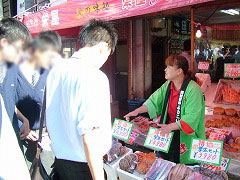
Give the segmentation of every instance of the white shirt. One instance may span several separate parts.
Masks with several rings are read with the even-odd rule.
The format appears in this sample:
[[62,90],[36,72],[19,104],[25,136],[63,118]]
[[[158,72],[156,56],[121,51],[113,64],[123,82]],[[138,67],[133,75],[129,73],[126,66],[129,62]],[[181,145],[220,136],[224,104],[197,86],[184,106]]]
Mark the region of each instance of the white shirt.
[[19,67],[22,73],[28,82],[32,85],[33,77],[34,72],[35,74],[35,79],[36,77],[35,82],[36,82],[35,85],[36,85],[40,77],[40,70],[34,70],[27,65],[26,62],[23,62],[23,63],[19,65]]
[[52,142],[51,146],[54,153],[58,159],[62,159],[80,162],[87,162],[84,149],[82,137],[83,134],[91,132],[93,128],[99,128],[101,135],[96,138],[96,145],[98,144],[96,151],[102,152],[102,156],[107,153],[111,147],[112,142],[111,125],[110,102],[110,96],[108,79],[104,73],[97,69],[92,68],[84,63],[88,61],[88,59],[79,59],[83,56],[77,51],[70,60],[60,63],[53,68],[48,75],[47,84],[46,122],[49,134]]
[[2,117],[0,117],[2,122],[1,121],[0,132],[0,179],[9,180],[17,180],[15,179],[22,180],[30,180],[30,177],[28,169],[22,152],[20,148],[14,131],[10,120],[7,114],[4,104],[4,102],[1,95],[0,94],[0,98],[2,109]]
[[188,62],[189,66],[189,71],[191,68],[191,56],[186,52],[182,52],[180,55],[186,58]]

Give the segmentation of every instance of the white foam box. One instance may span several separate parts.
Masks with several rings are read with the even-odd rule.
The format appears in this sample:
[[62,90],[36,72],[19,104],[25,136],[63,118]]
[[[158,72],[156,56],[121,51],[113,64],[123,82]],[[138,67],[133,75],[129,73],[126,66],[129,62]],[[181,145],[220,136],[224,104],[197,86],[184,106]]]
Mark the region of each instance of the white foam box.
[[124,157],[133,153],[133,150],[129,148],[127,148],[127,153],[124,154],[124,155],[110,163],[109,164],[111,168],[112,166],[112,168],[116,173],[116,171],[119,166],[119,164],[120,160],[124,158]]
[[133,173],[133,174],[127,172],[122,170],[118,167],[117,170],[117,174],[120,180],[144,180],[145,176],[145,175],[140,174],[135,170]]

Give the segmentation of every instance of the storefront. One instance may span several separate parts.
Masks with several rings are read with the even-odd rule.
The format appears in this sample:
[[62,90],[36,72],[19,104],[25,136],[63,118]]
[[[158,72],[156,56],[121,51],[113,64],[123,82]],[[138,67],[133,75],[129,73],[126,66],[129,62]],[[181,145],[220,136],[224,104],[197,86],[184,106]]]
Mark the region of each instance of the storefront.
[[[237,95],[231,99],[237,99],[239,96],[239,86],[238,81],[222,81],[218,84],[219,79],[215,76],[218,76],[219,72],[217,64],[218,53],[222,46],[228,44],[228,46],[240,45],[240,41],[239,14],[233,15],[224,13],[223,10],[235,9],[235,13],[239,12],[240,2],[236,0],[229,1],[223,0],[214,1],[212,0],[190,1],[180,0],[167,1],[160,0],[126,1],[118,1],[116,0],[93,3],[90,1],[84,3],[73,0],[65,4],[31,15],[25,17],[25,23],[34,35],[42,30],[50,29],[58,31],[63,38],[63,54],[66,58],[72,55],[73,52],[78,49],[77,42],[78,32],[81,26],[91,18],[95,18],[114,21],[119,34],[119,41],[114,54],[110,56],[108,62],[104,65],[103,70],[108,76],[110,83],[113,102],[122,109],[126,110],[127,104],[127,99],[136,98],[147,98],[158,88],[165,82],[164,74],[165,60],[170,54],[177,54],[183,52],[183,44],[184,40],[191,39],[195,45],[191,49],[193,68],[193,72],[201,72],[198,75],[198,82],[205,94],[206,98],[206,114],[205,118],[208,138],[216,140],[225,140],[221,148],[218,162],[209,162],[207,163],[218,165],[218,168],[211,166],[207,168],[219,169],[221,163],[220,159],[229,165],[229,159],[222,158],[222,156],[232,158],[230,169],[231,173],[238,175],[238,171],[240,166],[239,159],[240,144],[238,130],[240,124],[239,105],[239,101],[234,104],[226,103],[222,102],[227,95],[221,94],[220,100],[216,96],[224,91],[220,89],[224,86],[227,86],[226,93],[231,92]],[[110,155],[110,159],[117,154],[117,158],[112,161],[107,158],[110,164],[114,164],[115,169],[121,179],[142,179],[146,174],[150,176],[152,171],[156,170],[152,164],[156,165],[159,169],[169,167],[169,169],[175,165],[170,162],[161,164],[153,153],[149,154],[141,154],[131,155],[133,159],[137,156],[138,160],[146,157],[147,161],[141,162],[142,168],[132,164],[136,159],[131,161],[131,166],[136,167],[131,170],[119,162],[125,154],[131,154],[132,150],[153,151],[157,149],[145,145],[150,126],[154,126],[153,122],[146,118],[140,118],[134,122],[134,128],[128,139],[120,139],[125,141],[127,147],[133,149],[127,149],[122,147],[122,154],[117,152],[121,152],[119,144],[115,145]],[[118,108],[116,108],[113,117],[122,117],[122,114],[118,115]],[[174,172],[168,172],[164,173],[159,171],[158,173],[167,176]],[[200,165],[206,167],[208,166],[199,160]],[[199,29],[202,35],[196,38],[196,31],[199,35]],[[204,69],[205,65],[210,68],[210,61],[212,63],[211,68]],[[202,66],[198,66],[199,62],[204,62]],[[151,171],[143,172],[145,168]],[[212,55],[206,54],[207,51],[212,53]],[[130,173],[125,172],[129,171],[133,173],[135,177]],[[211,45],[212,50],[208,51]],[[235,110],[226,110],[230,108]],[[206,139],[206,143],[210,142]],[[137,174],[134,174],[136,169]]]

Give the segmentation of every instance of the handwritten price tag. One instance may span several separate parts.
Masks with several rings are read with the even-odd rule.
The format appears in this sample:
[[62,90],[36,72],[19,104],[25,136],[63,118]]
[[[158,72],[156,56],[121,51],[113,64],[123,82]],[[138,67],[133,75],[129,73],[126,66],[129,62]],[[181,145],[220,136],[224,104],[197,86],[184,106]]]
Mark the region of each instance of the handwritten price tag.
[[227,172],[231,159],[226,157],[222,157],[221,166],[216,166],[208,164],[204,164],[203,167],[214,171],[223,171]]
[[113,124],[113,127],[112,134],[115,138],[120,139],[124,141],[128,141],[132,132],[133,124],[132,122],[128,122],[123,120],[117,119],[116,118]]
[[211,164],[215,166],[220,166],[221,164],[222,155],[223,141],[205,140],[197,139],[193,138],[191,147],[190,158],[192,160],[203,162],[207,164]]
[[236,78],[240,77],[240,64],[224,64],[224,77]]
[[200,61],[198,64],[198,69],[203,71],[207,71],[209,68],[209,62]]
[[157,151],[161,151],[167,153],[168,153],[172,139],[174,133],[172,132],[166,136],[163,135],[159,129],[151,127],[150,126],[148,134],[145,141],[144,146],[152,149]]

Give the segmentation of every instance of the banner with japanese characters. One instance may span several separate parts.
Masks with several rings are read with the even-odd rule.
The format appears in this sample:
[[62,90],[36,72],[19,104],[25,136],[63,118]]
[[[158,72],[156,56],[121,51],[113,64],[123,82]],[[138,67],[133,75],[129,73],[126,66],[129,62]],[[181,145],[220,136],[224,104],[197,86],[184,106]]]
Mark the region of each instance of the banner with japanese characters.
[[194,138],[193,137],[192,142],[190,155],[190,159],[197,162],[203,164],[201,163],[207,164],[211,164],[215,166],[219,166],[221,165],[222,157],[223,141],[211,140],[205,140]]
[[171,143],[173,136],[174,133],[172,132],[166,135],[167,134],[164,134],[157,128],[150,127],[149,130],[148,134],[145,141],[144,146],[157,151],[161,151],[167,153],[168,153]]
[[198,64],[198,69],[204,71],[210,70],[209,69],[209,62],[205,61],[200,61]]
[[36,13],[27,15],[25,16],[24,21],[25,25],[30,29],[31,33],[37,33],[43,30],[53,30],[62,29],[81,26],[91,19],[96,18],[94,19],[108,20],[108,21],[141,15],[181,7],[212,1],[212,0],[157,0],[100,0],[102,1],[94,0],[83,1],[75,0],[68,0],[67,3],[60,4],[60,5],[48,8],[44,8]]
[[121,140],[128,142],[131,134],[132,133],[133,123],[131,122],[129,122],[122,120],[116,118],[113,124],[112,134],[113,136],[114,137]]

